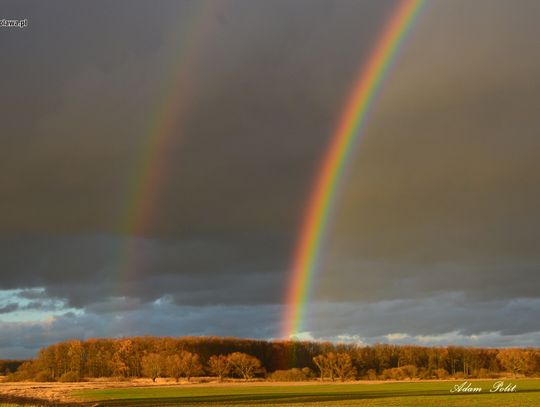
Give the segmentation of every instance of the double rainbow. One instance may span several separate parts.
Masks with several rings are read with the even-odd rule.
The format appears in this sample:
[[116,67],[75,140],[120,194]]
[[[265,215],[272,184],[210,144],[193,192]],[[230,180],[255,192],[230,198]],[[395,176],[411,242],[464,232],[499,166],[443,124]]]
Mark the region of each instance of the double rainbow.
[[[336,199],[337,191],[347,163],[362,133],[375,97],[388,70],[425,0],[400,0],[367,62],[358,76],[335,132],[332,137],[321,167],[316,177],[314,187],[309,200],[293,259],[283,319],[282,336],[287,338],[300,333],[319,260],[323,238],[328,228],[330,213]],[[181,48],[171,71],[171,79],[161,105],[150,124],[127,198],[127,209],[120,225],[123,234],[138,236],[144,235],[153,223],[157,202],[165,181],[164,168],[170,148],[182,135],[173,134],[189,110],[189,86],[194,67],[192,62],[198,45],[208,35],[210,10],[216,2],[200,0],[190,11],[189,23],[182,32]],[[120,251],[120,267],[118,278],[128,280],[142,270],[140,256],[134,240],[130,238]],[[121,296],[128,293],[116,293]]]
[[309,297],[320,258],[322,241],[328,228],[329,216],[336,199],[338,187],[343,176],[345,167],[351,156],[355,146],[361,137],[371,108],[385,76],[425,0],[403,0],[398,3],[366,64],[362,69],[353,87],[352,92],[339,121],[337,128],[331,139],[330,143],[315,181],[314,188],[309,200],[305,218],[299,236],[290,274],[290,281],[286,299],[282,330],[282,338],[296,337],[301,332]]

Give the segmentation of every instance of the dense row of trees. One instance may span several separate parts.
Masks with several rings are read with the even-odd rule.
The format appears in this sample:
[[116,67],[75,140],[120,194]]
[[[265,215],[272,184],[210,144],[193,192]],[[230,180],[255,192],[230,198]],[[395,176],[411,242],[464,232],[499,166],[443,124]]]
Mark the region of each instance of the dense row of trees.
[[0,375],[6,375],[12,372],[14,372],[26,361],[24,360],[0,360]]
[[540,375],[540,349],[487,349],[450,346],[440,347],[403,346],[382,344],[370,346],[302,341],[269,341],[214,337],[193,337],[173,338],[135,337],[118,339],[93,339],[85,341],[73,340],[59,343],[40,350],[35,360],[23,364],[16,373],[11,375],[12,379],[62,380],[71,381],[86,377],[148,377],[154,380],[159,377],[185,378],[189,380],[193,377],[204,375],[217,377],[221,380],[225,377],[249,378],[254,377],[268,377],[275,380],[306,380],[316,375],[322,380],[375,379],[494,377],[505,372],[517,375]]

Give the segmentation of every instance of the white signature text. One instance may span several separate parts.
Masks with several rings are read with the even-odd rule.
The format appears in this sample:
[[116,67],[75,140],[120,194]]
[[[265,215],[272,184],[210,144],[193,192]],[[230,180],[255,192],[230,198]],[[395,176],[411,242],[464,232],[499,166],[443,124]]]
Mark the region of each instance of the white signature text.
[[[476,386],[471,382],[466,381],[462,383],[454,385],[450,390],[451,393],[480,393],[484,391],[482,387]],[[512,383],[506,383],[503,381],[495,381],[489,390],[490,393],[511,393],[517,391],[517,385]]]

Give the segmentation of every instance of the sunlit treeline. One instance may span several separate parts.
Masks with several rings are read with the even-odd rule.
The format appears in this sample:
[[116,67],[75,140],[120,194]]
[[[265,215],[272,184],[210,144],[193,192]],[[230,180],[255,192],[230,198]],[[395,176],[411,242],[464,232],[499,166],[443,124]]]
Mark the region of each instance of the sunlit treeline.
[[[387,379],[467,377],[494,377],[504,373],[516,375],[540,375],[540,349],[507,349],[473,348],[452,346],[444,347],[430,347],[380,344],[365,346],[308,341],[271,341],[217,337],[134,337],[118,339],[90,339],[85,341],[71,340],[52,345],[40,350],[35,360],[25,363],[11,378],[15,380],[35,379],[42,380],[57,380],[63,377],[74,380],[87,377],[150,377],[154,380],[158,377],[189,377],[204,376],[249,378],[253,376],[287,380],[303,380],[317,377],[330,380],[341,379]],[[249,367],[248,375],[242,370],[244,362]]]

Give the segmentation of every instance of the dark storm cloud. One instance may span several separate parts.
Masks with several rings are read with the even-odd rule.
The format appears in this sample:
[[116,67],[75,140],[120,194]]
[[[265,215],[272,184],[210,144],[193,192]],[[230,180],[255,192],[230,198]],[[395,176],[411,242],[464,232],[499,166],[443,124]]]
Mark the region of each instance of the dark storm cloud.
[[355,301],[430,297],[444,291],[465,293],[465,301],[521,298],[536,298],[539,286],[540,248],[540,188],[540,163],[536,158],[540,145],[537,135],[540,128],[538,116],[540,85],[536,73],[540,68],[540,58],[534,50],[538,45],[536,18],[540,13],[537,2],[522,2],[516,8],[503,2],[445,3],[429,3],[424,16],[386,84],[349,175],[336,212],[336,224],[331,234],[318,292],[322,299]]
[[[36,20],[12,53],[36,58],[48,36],[62,52],[63,61],[46,92],[38,92],[47,108],[29,119],[34,124],[20,139],[3,132],[10,144],[2,152],[6,177],[1,179],[5,197],[1,202],[2,257],[2,288],[43,287],[48,295],[68,300],[70,306],[107,303],[110,296],[129,296],[131,301],[152,301],[166,294],[179,304],[280,302],[294,236],[317,161],[322,152],[350,78],[375,37],[378,26],[389,10],[392,2],[362,5],[321,1],[307,3],[234,1],[220,4],[210,2],[195,23],[206,27],[202,35],[197,27],[186,36],[182,29],[198,11],[199,3],[162,3],[154,10],[145,10],[143,5],[125,10],[117,6],[93,7],[90,14],[69,7],[53,20],[49,10],[33,11],[28,20]],[[189,84],[181,83],[175,92],[186,93],[187,112],[172,131],[168,154],[159,158],[164,170],[163,187],[157,196],[158,208],[141,238],[119,236],[125,212],[135,205],[129,193],[136,176],[146,138],[169,87],[175,83],[174,60],[180,61],[178,68],[190,71]],[[11,66],[14,82],[33,78],[17,75]],[[41,41],[38,45],[27,38],[39,34]],[[118,23],[118,38],[110,35]],[[105,25],[102,30],[86,19]],[[142,25],[139,14],[147,15]],[[81,45],[89,49],[81,54]]]
[[[1,304],[18,312],[77,310],[42,322],[1,322],[0,349],[27,356],[41,345],[69,337],[141,334],[224,334],[275,337],[294,242],[314,176],[361,62],[365,60],[395,2],[235,0],[203,3],[196,1],[57,3],[56,7],[20,2],[5,3],[5,17],[29,18],[28,29],[0,32],[2,86],[0,147],[0,290],[24,289]],[[339,197],[316,284],[316,305],[309,309],[306,329],[315,338],[356,338],[362,341],[411,341],[427,343],[529,344],[539,337],[537,324],[540,254],[539,123],[538,1],[428,2],[383,87]],[[157,208],[139,236],[131,236],[124,223],[127,211],[137,206],[132,197],[151,130],[173,85],[182,102],[164,154],[159,157],[161,187],[154,198]],[[179,72],[189,73],[177,84]],[[31,338],[21,345],[16,338]],[[195,30],[185,30],[195,20]]]
[[[170,86],[179,86],[172,91],[185,96],[179,122],[174,126],[166,154],[159,158],[165,179],[158,199],[159,213],[146,232],[151,235],[192,233],[203,230],[269,230],[291,231],[305,200],[313,170],[331,130],[349,82],[373,40],[381,20],[385,17],[392,2],[363,6],[353,2],[336,3],[324,1],[306,3],[241,1],[228,3],[162,2],[155,10],[143,5],[126,7],[91,5],[92,13],[69,7],[54,19],[47,10],[28,19],[37,21],[22,34],[27,38],[12,50],[14,59],[23,54],[26,63],[33,66],[44,44],[30,42],[31,35],[39,35],[42,42],[50,38],[63,53],[58,73],[48,73],[53,79],[26,77],[10,65],[14,86],[27,80],[50,83],[49,87],[38,91],[45,111],[23,119],[14,109],[26,104],[9,104],[5,111],[10,120],[34,124],[21,138],[7,131],[8,148],[2,150],[2,165],[11,176],[1,180],[7,198],[0,203],[0,210],[11,214],[0,221],[2,229],[9,232],[76,233],[82,231],[117,232],[128,203],[131,184],[137,181],[148,135],[163,109],[168,109]],[[195,14],[195,28],[187,33],[182,30]],[[176,78],[183,70],[190,74],[177,85]],[[113,36],[115,24],[119,33]]]
[[[443,258],[426,261],[424,257],[433,256],[438,253],[431,252],[424,255],[424,248],[410,249],[409,256],[385,261],[369,260],[346,251],[333,253],[327,262],[334,267],[322,272],[319,286],[318,299],[326,300],[370,301],[415,298],[425,298],[444,291],[463,293],[469,302],[476,299],[487,300],[537,297],[537,290],[540,283],[538,262],[531,263],[515,258],[507,258],[493,254],[492,258],[476,258],[474,252],[470,254],[470,259],[447,261]],[[356,280],[358,284],[349,284]],[[434,250],[433,246],[428,246]]]

